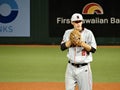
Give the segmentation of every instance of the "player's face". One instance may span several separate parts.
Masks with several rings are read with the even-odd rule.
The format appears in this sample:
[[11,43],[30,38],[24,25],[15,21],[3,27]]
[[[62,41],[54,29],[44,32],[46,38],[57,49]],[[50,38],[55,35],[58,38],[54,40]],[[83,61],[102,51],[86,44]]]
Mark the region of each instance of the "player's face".
[[80,20],[78,21],[73,21],[72,24],[75,30],[76,29],[81,31],[82,29],[82,21]]

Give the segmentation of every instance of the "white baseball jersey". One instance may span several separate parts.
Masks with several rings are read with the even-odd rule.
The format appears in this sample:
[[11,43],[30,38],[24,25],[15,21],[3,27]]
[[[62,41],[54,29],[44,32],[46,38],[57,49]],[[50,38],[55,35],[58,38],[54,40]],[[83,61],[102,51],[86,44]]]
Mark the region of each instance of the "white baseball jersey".
[[[85,51],[83,47],[70,47],[67,54],[68,60],[70,60],[71,63],[88,63],[92,61],[93,59],[92,58],[92,54],[90,51],[89,54],[86,50]],[[81,37],[82,41],[83,41],[91,46],[96,49],[96,42],[93,34],[92,31],[87,29],[88,28],[84,28],[84,29],[81,33]],[[62,40],[61,44],[64,43],[69,40],[69,38],[71,31],[75,30],[73,29],[70,29],[66,30],[63,36],[63,40]]]

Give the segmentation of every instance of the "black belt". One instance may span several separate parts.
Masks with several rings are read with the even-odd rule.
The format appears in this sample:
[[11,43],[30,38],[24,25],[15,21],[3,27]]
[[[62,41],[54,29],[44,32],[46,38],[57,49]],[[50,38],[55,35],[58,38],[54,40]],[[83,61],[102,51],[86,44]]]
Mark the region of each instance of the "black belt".
[[88,63],[84,63],[78,64],[72,63],[69,61],[67,62],[74,66],[78,68],[82,66],[88,65]]

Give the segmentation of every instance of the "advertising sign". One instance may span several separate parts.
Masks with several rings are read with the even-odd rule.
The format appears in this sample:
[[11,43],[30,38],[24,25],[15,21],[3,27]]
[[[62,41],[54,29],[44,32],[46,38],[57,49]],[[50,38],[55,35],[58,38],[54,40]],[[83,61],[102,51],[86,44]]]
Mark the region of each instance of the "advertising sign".
[[93,0],[50,0],[49,3],[49,36],[52,37],[62,37],[64,33],[65,30],[68,29],[72,28],[71,21],[70,23],[70,19],[72,15],[72,14],[77,13],[81,13],[83,15],[84,21],[84,23],[83,21],[85,27],[93,31],[93,32],[96,37],[120,37],[120,21],[119,2],[117,1],[112,1],[114,0],[109,1],[103,0],[105,1],[94,0],[94,3]]
[[0,37],[30,37],[30,0],[0,0]]

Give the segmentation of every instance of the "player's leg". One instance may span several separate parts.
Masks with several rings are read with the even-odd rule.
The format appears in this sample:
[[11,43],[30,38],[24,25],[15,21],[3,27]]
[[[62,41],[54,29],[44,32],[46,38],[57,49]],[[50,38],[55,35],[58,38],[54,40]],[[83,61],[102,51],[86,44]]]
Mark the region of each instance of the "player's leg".
[[76,82],[73,76],[73,72],[72,72],[70,64],[68,64],[67,67],[65,77],[65,86],[66,90],[74,90],[75,88]]
[[67,78],[66,76],[65,82],[65,86],[66,90],[75,90],[75,88],[76,82],[71,78]]
[[77,76],[78,80],[78,82],[77,80],[78,84],[79,90],[92,90],[92,76],[91,69],[89,65],[85,66],[83,66],[82,70],[83,69],[81,73],[80,74],[79,76],[78,74],[78,78]]

